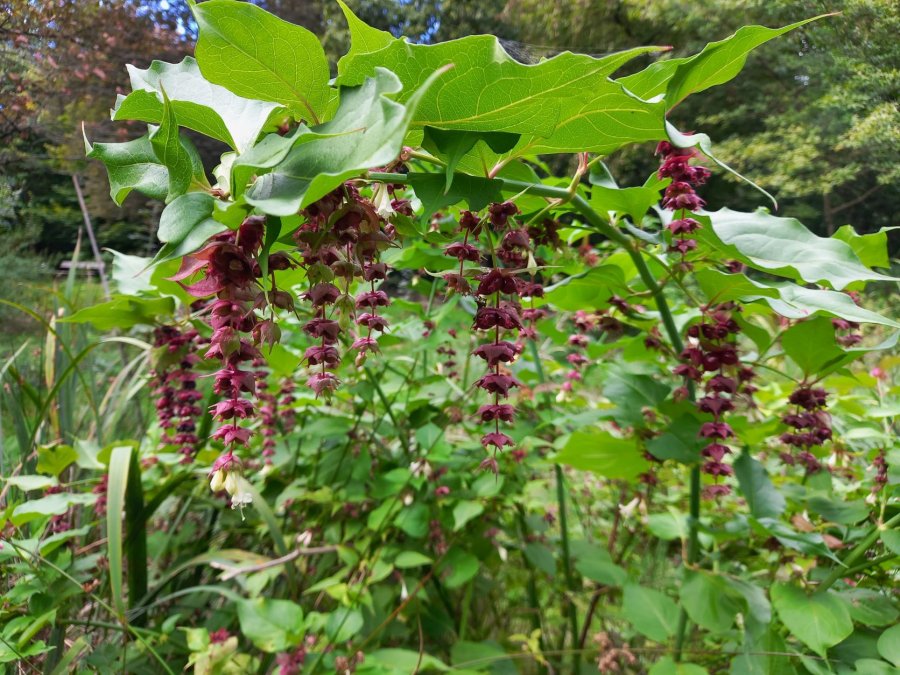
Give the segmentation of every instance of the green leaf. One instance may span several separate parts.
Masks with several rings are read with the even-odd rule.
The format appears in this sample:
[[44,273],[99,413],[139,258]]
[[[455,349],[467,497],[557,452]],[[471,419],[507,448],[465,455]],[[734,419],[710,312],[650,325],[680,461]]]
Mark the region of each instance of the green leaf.
[[648,451],[660,460],[670,459],[687,464],[695,463],[700,460],[700,453],[704,444],[699,437],[701,423],[699,419],[690,413],[685,413],[674,420],[663,434],[648,441],[646,445]]
[[896,667],[900,669],[900,623],[884,631],[879,638],[877,644],[877,648],[880,655]]
[[869,506],[862,500],[833,500],[817,494],[808,500],[807,505],[810,510],[828,521],[845,525],[855,524],[867,518],[869,514]]
[[[379,675],[404,675],[408,673],[434,671],[445,671],[450,670],[446,665],[434,656],[416,651],[396,648],[384,648],[366,654],[365,664],[376,664],[389,670],[378,670]],[[365,672],[365,666],[359,672]]]
[[484,506],[479,502],[463,500],[457,503],[453,509],[453,517],[454,521],[453,530],[455,532],[460,530],[471,520],[484,512]]
[[825,544],[821,535],[815,532],[800,532],[795,530],[788,524],[769,517],[751,520],[751,525],[765,534],[776,538],[783,546],[800,552],[809,555],[826,557],[836,562],[840,562]]
[[672,108],[688,96],[729,81],[739,74],[750,52],[764,43],[821,17],[814,17],[776,29],[759,26],[744,26],[727,38],[707,44],[701,52],[690,57],[659,62],[642,71],[618,80],[642,98],[649,98],[664,93],[668,107]]
[[420,96],[441,76],[441,72],[434,73],[423,83],[422,88],[403,105],[392,100],[389,95],[397,94],[401,87],[399,79],[389,71],[379,67],[374,78],[368,79],[360,86],[341,89],[341,102],[334,119],[313,129],[320,137],[292,148],[274,170],[259,177],[245,193],[248,202],[273,215],[288,216],[322,197],[348,179],[359,175],[369,168],[386,165],[395,159],[401,150],[405,134]]
[[44,445],[38,446],[37,452],[38,456],[36,470],[40,473],[58,477],[60,473],[78,458],[78,454],[72,446],[62,444],[60,445]]
[[19,526],[43,516],[61,515],[67,512],[72,505],[92,505],[96,500],[97,495],[91,494],[62,492],[35,499],[29,500],[15,507],[9,520],[15,525]]
[[695,664],[682,662],[676,662],[671,656],[666,656],[655,663],[649,670],[649,675],[708,675],[707,669],[701,666]]
[[683,148],[699,147],[702,152],[718,166],[753,187],[768,198],[777,209],[777,202],[773,196],[753,181],[744,176],[716,157],[712,149],[712,142],[709,136],[703,133],[683,134],[676,127],[666,120],[666,132],[671,143],[676,147]]
[[653,535],[665,541],[669,541],[677,539],[686,540],[689,533],[687,518],[685,514],[674,510],[669,506],[669,511],[665,513],[658,513],[648,516],[647,521],[648,528]]
[[778,491],[772,483],[764,467],[745,449],[732,465],[739,483],[739,488],[746,501],[751,514],[757,518],[776,518],[782,514],[786,507],[785,497]]
[[490,203],[503,201],[500,181],[461,174],[456,175],[450,189],[446,189],[446,181],[442,174],[409,173],[410,184],[423,206],[422,218],[428,218],[436,212],[465,201],[468,208],[474,211],[480,211]]
[[544,298],[557,308],[568,311],[575,311],[579,309],[601,309],[609,306],[608,299],[625,286],[624,272],[620,266],[609,264],[593,267],[584,272],[566,277],[561,281],[546,288]]
[[670,390],[669,386],[658,381],[648,375],[630,372],[623,367],[613,367],[609,372],[603,384],[603,395],[616,404],[615,419],[619,422],[642,427],[645,423],[643,413],[645,407],[655,408],[667,397]]
[[591,205],[594,210],[601,214],[609,212],[629,216],[635,225],[640,225],[644,216],[652,206],[659,202],[661,189],[664,182],[654,180],[656,176],[652,176],[647,185],[641,187],[613,188],[600,185],[594,185],[591,190]]
[[447,588],[451,589],[460,587],[474,577],[478,572],[480,565],[478,558],[459,547],[453,546],[439,565],[438,572]]
[[620,587],[624,585],[628,578],[627,572],[620,566],[614,563],[607,549],[596,545],[577,541],[572,543],[572,553],[575,560],[575,568],[583,577],[608,586]]
[[900,555],[900,531],[896,530],[882,530],[880,534],[880,538],[885,547],[894,553]]
[[804,319],[819,313],[861,323],[873,323],[900,328],[899,323],[856,305],[846,293],[827,290],[805,288],[789,282],[766,283],[750,279],[743,274],[726,274],[710,268],[696,271],[695,277],[707,297],[718,302],[737,300],[744,302],[763,301],[779,314],[789,319]]
[[158,322],[158,317],[169,317],[174,313],[175,305],[173,298],[169,297],[151,298],[144,298],[133,296],[113,296],[112,300],[78,310],[74,315],[57,320],[61,322],[78,323],[90,322],[99,330],[104,331],[112,329],[128,329],[140,324],[152,325]]
[[164,90],[162,90],[163,108],[159,127],[150,134],[150,141],[155,155],[161,164],[168,169],[168,188],[166,201],[168,202],[185,193],[190,186],[193,173],[193,166],[191,157],[182,144],[176,113]]
[[826,283],[836,290],[841,290],[850,284],[859,281],[879,280],[892,281],[891,277],[872,271],[863,265],[852,248],[840,239],[819,237],[811,232],[796,219],[776,217],[762,210],[750,213],[739,212],[724,208],[708,214],[715,234],[721,242],[737,251],[741,260],[753,268],[793,279],[800,279],[809,283]]
[[3,479],[7,485],[20,489],[24,492],[36,490],[41,490],[58,485],[56,478],[52,476],[30,475],[18,475]]
[[798,586],[778,581],[771,589],[771,597],[773,605],[780,619],[792,634],[820,656],[825,657],[827,649],[839,643],[853,632],[853,624],[846,605],[836,596],[829,592],[807,595]]
[[158,237],[164,244],[152,261],[152,265],[158,265],[194,252],[201,248],[211,237],[228,229],[225,225],[212,217],[215,211],[215,198],[204,192],[194,192],[179,197],[166,206],[160,218]]
[[226,0],[210,0],[191,6],[200,31],[195,53],[202,75],[210,82],[220,85],[245,98],[279,102],[288,106],[299,115],[315,123],[327,118],[333,108],[335,92],[328,84],[330,77],[329,66],[319,39],[306,29],[286,22],[251,4]]
[[648,469],[649,465],[640,452],[635,441],[618,438],[603,430],[593,430],[573,433],[561,451],[551,458],[552,461],[595,473],[606,478],[632,480]]
[[378,51],[366,52],[369,46],[352,43],[350,52],[340,61],[338,84],[358,84],[378,67],[386,67],[397,73],[403,81],[402,101],[422,85],[425,76],[444,66],[453,65],[453,69],[440,85],[423,97],[415,116],[415,126],[474,131],[493,132],[499,129],[523,136],[511,155],[591,151],[605,154],[633,142],[664,138],[664,104],[646,102],[634,97],[619,84],[609,79],[610,75],[634,57],[661,49],[657,47],[641,47],[598,59],[566,52],[532,65],[522,64],[511,58],[494,36],[480,35],[432,45],[416,45],[396,38]]
[[154,199],[164,200],[168,193],[169,177],[167,168],[161,164],[157,158],[148,134],[137,139],[122,143],[96,143],[92,146],[86,141],[86,157],[103,161],[107,170],[110,186],[110,196],[117,205],[121,205],[130,192],[134,190]]
[[623,615],[634,627],[640,633],[657,642],[664,642],[675,633],[678,615],[678,609],[676,603],[669,597],[658,591],[630,583],[624,587],[623,608]]
[[423,538],[427,532],[429,516],[429,511],[427,506],[421,503],[417,503],[410,506],[404,507],[397,515],[394,520],[394,524],[412,538]]
[[851,225],[844,225],[834,233],[833,238],[846,242],[853,250],[861,262],[868,267],[877,267],[888,268],[890,264],[888,252],[888,232],[898,228],[884,228],[877,232],[859,235]]
[[705,571],[689,572],[680,590],[681,603],[689,617],[700,626],[714,633],[721,633],[730,630],[738,613],[746,612],[746,603],[741,594],[734,590],[725,578]]
[[[390,45],[396,38],[390,33],[370,26],[356,16],[343,0],[337,1],[347,21],[352,44],[352,53],[368,53],[377,51]],[[338,63],[338,72],[343,74],[346,63],[345,58],[341,58]]]
[[839,363],[846,363],[856,357],[852,354],[848,354],[835,343],[835,329],[830,320],[822,317],[796,323],[781,335],[781,343],[785,353],[798,365],[806,376],[813,375],[824,371],[827,366]]
[[276,103],[246,99],[236,95],[224,87],[209,82],[202,75],[195,59],[187,56],[179,65],[154,60],[146,71],[128,65],[133,92],[125,97],[119,97],[112,116],[114,120],[138,120],[158,124],[162,121],[164,113],[162,93],[164,89],[180,125],[224,142],[240,153],[251,147],[267,123],[276,115],[285,113],[283,107]]
[[456,668],[456,672],[463,673],[488,671],[495,675],[518,675],[519,671],[513,664],[512,659],[507,658],[507,654],[501,646],[493,641],[474,642],[462,640],[454,640],[450,649],[451,657],[450,661]]
[[257,648],[267,653],[282,652],[301,643],[304,632],[303,614],[301,607],[295,603],[287,600],[264,598],[258,598],[251,600],[241,599],[237,604],[237,612],[241,631],[253,644]]
[[405,569],[430,564],[434,561],[431,558],[421,553],[414,551],[404,551],[397,555],[393,565],[399,569]]
[[152,272],[150,268],[151,259],[138,256],[124,254],[111,249],[107,249],[114,255],[111,277],[115,284],[116,291],[124,295],[135,295],[153,290],[154,286],[151,280]]
[[233,196],[240,197],[251,183],[252,176],[264,174],[278,165],[298,142],[320,137],[312,133],[305,125],[301,125],[285,136],[278,134],[269,134],[235,159],[231,169],[231,185]]
[[892,667],[891,665],[879,659],[859,659],[854,662],[855,670],[855,675],[897,675],[897,669]]
[[545,545],[535,542],[531,542],[524,545],[523,549],[523,553],[528,562],[537,569],[552,577],[556,575],[556,561],[552,551]]
[[[204,192],[195,192],[180,196],[166,206],[160,217],[157,235],[161,242],[177,245],[185,241],[197,227],[203,228],[206,221],[211,220],[216,200],[210,195]],[[222,224],[216,223],[219,228]]]
[[885,626],[895,624],[900,613],[893,603],[888,595],[870,589],[857,587],[843,590],[838,594],[847,604],[852,619],[867,626]]
[[449,192],[454,176],[454,172],[460,160],[479,142],[483,142],[496,153],[500,154],[510,151],[515,146],[519,139],[519,135],[502,132],[480,132],[438,129],[434,127],[426,126],[424,130],[423,147],[427,150],[446,161],[446,180],[444,192]]

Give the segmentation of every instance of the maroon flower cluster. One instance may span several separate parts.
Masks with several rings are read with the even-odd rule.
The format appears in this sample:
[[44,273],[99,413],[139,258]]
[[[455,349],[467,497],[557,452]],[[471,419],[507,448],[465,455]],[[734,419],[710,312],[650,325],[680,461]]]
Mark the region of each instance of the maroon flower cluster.
[[104,517],[107,509],[108,496],[108,474],[103,474],[97,485],[92,489],[92,493],[97,494],[97,499],[94,504],[93,508],[94,512],[97,517]]
[[[236,445],[248,446],[251,430],[240,424],[240,420],[248,420],[254,413],[253,403],[243,395],[256,396],[256,382],[253,370],[243,369],[241,365],[262,357],[256,345],[266,342],[270,344],[278,339],[277,328],[273,319],[261,320],[253,310],[260,308],[292,308],[293,302],[289,294],[276,288],[273,279],[271,291],[266,291],[258,281],[262,275],[258,259],[265,233],[265,216],[248,216],[237,229],[213,237],[203,249],[183,260],[181,268],[173,278],[179,282],[201,271],[204,276],[184,289],[196,297],[216,296],[207,307],[207,320],[213,332],[204,358],[218,360],[223,365],[214,377],[213,391],[224,398],[211,408],[213,417],[221,424],[211,437],[222,441],[226,447],[225,457],[233,458],[233,451]],[[272,271],[289,268],[293,264],[285,253],[273,253],[268,258],[268,269]]]
[[[705,461],[702,466],[703,472],[713,477],[716,482],[704,490],[704,495],[709,498],[730,494],[730,486],[718,483],[719,478],[733,474],[732,467],[722,460],[732,452],[727,442],[734,437],[734,430],[724,419],[725,414],[733,410],[740,393],[750,397],[756,388],[750,383],[754,376],[752,369],[740,364],[735,338],[741,329],[732,316],[736,308],[731,302],[717,306],[702,308],[703,316],[701,322],[689,326],[687,333],[690,342],[681,355],[682,363],[674,369],[675,374],[704,388],[703,396],[697,400],[696,405],[699,411],[712,416],[712,420],[702,423],[699,436],[710,443],[701,452]],[[676,390],[676,397],[687,397],[687,387]]]
[[271,465],[277,443],[275,439],[279,432],[286,433],[292,431],[295,425],[295,413],[292,407],[295,401],[293,382],[286,378],[281,382],[278,392],[270,391],[267,381],[268,373],[262,370],[256,370],[258,397],[259,402],[260,432],[263,438],[262,447],[262,455],[266,464]]
[[183,456],[182,463],[191,463],[197,448],[196,423],[203,410],[197,405],[202,396],[197,387],[197,376],[193,369],[199,360],[196,350],[202,340],[196,330],[190,329],[183,332],[174,326],[161,326],[154,329],[154,346],[162,352],[157,360],[157,366],[153,372],[153,392],[156,397],[155,405],[160,426],[163,432],[160,442],[165,446],[175,446]]
[[827,392],[822,388],[801,384],[789,396],[789,403],[793,405],[794,409],[782,417],[782,422],[793,430],[781,435],[780,440],[793,450],[781,453],[781,460],[792,466],[799,462],[804,466],[808,474],[815,473],[823,469],[822,465],[810,450],[815,447],[819,447],[832,438],[831,419],[826,410]]
[[872,463],[875,470],[875,474],[871,490],[872,496],[881,492],[888,482],[888,466],[885,448],[880,448],[876,453]]
[[566,360],[572,368],[566,372],[564,381],[561,387],[561,392],[567,393],[572,391],[575,383],[582,380],[581,370],[591,362],[585,353],[590,342],[589,333],[597,327],[597,317],[582,310],[578,310],[573,317],[575,332],[568,337],[568,345],[574,350],[567,354]]
[[680,270],[689,272],[692,266],[685,259],[687,254],[697,248],[697,241],[690,236],[701,227],[699,222],[686,216],[688,212],[696,212],[706,204],[696,193],[695,188],[705,183],[711,175],[707,168],[689,164],[692,158],[699,156],[693,148],[686,149],[674,147],[671,143],[664,141],[658,144],[655,154],[661,157],[661,165],[657,173],[659,178],[670,178],[672,182],[666,188],[662,204],[665,209],[678,212],[678,218],[670,222],[667,228],[673,236],[673,242],[668,251],[680,254]]
[[831,322],[835,329],[843,333],[835,336],[835,340],[841,345],[848,348],[856,345],[864,339],[861,334],[855,331],[859,328],[859,324],[855,322],[850,321],[840,318],[832,318]]
[[292,651],[279,654],[276,658],[277,670],[278,675],[298,675],[302,672],[303,666],[306,660],[308,649],[314,645],[315,639],[310,636],[300,645]]
[[[506,369],[519,357],[523,347],[521,340],[514,343],[501,337],[502,332],[517,331],[520,337],[534,337],[533,323],[541,314],[532,307],[529,313],[530,326],[526,327],[522,322],[522,310],[518,301],[520,297],[541,297],[544,288],[538,283],[517,277],[519,268],[527,266],[531,255],[531,238],[526,230],[518,226],[513,217],[519,212],[512,202],[492,203],[487,210],[492,234],[500,240],[492,255],[507,267],[491,267],[474,277],[478,284],[474,291],[479,304],[473,323],[475,329],[493,335],[493,341],[477,346],[472,353],[485,361],[488,372],[476,381],[474,385],[493,396],[493,402],[479,407],[477,415],[483,423],[493,423],[493,430],[482,435],[481,444],[491,455],[480,464],[482,468],[498,472],[497,453],[516,444],[512,438],[500,431],[500,422],[513,423],[515,415],[514,407],[506,402],[512,389],[520,387],[521,383]],[[445,275],[449,288],[459,293],[471,293],[472,289],[464,273],[463,262],[481,262],[482,253],[471,241],[477,238],[485,224],[477,215],[469,211],[463,211],[460,218],[460,228],[464,234],[463,242],[449,245],[444,254],[458,259],[460,264],[458,273]]]
[[[456,360],[457,351],[448,344],[438,346],[436,350],[438,354],[445,358],[444,362],[440,366],[445,373],[446,377],[453,379],[457,378],[459,374],[456,368],[458,364]],[[457,336],[457,331],[454,329],[450,329],[447,332],[454,340]]]
[[459,222],[460,228],[464,234],[463,242],[456,242],[446,247],[444,252],[447,256],[457,258],[459,262],[458,272],[445,274],[442,278],[448,283],[448,290],[467,295],[471,293],[471,285],[464,273],[464,265],[466,261],[477,263],[481,262],[481,253],[477,246],[470,243],[470,239],[476,240],[482,229],[482,223],[477,214],[470,211],[461,211]]
[[[351,349],[357,352],[356,365],[361,368],[368,352],[378,351],[378,345],[373,333],[384,331],[388,325],[387,320],[379,314],[379,309],[391,304],[386,292],[375,287],[387,277],[388,266],[379,260],[381,252],[391,245],[394,235],[393,227],[379,215],[372,203],[360,196],[355,187],[346,184],[304,210],[307,221],[295,234],[311,286],[304,296],[313,306],[313,318],[305,324],[304,331],[317,343],[306,350],[305,361],[314,370],[306,383],[319,396],[329,397],[341,383],[333,371],[342,361],[337,345],[342,330],[339,318],[346,315],[354,321],[360,332],[353,337]],[[359,278],[366,288],[354,297],[350,295],[351,286]]]

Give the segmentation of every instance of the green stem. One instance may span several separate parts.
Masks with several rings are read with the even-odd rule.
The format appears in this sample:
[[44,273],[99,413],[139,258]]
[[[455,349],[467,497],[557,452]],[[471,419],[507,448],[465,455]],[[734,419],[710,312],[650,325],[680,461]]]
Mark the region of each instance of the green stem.
[[560,464],[555,464],[555,477],[561,536],[563,569],[567,590],[564,603],[564,609],[568,616],[569,628],[572,638],[573,649],[577,650],[573,654],[573,673],[578,673],[580,669],[580,653],[577,649],[578,631],[577,613],[575,605],[575,595],[578,591],[571,568],[570,559],[570,550],[568,532],[563,471]]
[[[554,468],[561,537],[563,570],[567,593],[564,597],[563,611],[568,617],[569,626],[573,647],[577,647],[578,635],[578,629],[577,612],[575,604],[575,596],[578,591],[571,568],[567,515],[565,496],[564,477],[561,466],[557,463]],[[546,381],[536,342],[529,339],[529,346],[539,382],[544,385]],[[573,673],[579,673],[581,653],[576,650],[573,654]],[[549,405],[548,397],[544,394],[544,402]],[[562,647],[565,646],[563,637]]]
[[855,564],[875,542],[879,537],[882,531],[890,529],[894,525],[900,523],[900,512],[881,525],[876,525],[867,535],[848,555],[843,561],[841,565],[832,570],[832,572],[819,585],[816,592],[822,592],[826,590],[831,586],[839,579],[852,572]]

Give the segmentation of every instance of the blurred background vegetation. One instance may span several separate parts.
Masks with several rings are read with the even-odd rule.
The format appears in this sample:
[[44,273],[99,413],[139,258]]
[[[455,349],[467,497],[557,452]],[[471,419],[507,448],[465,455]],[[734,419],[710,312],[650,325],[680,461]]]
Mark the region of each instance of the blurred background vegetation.
[[[721,158],[777,195],[783,215],[795,216],[823,236],[850,222],[860,233],[898,225],[900,162],[900,4],[891,0],[645,0],[347,0],[367,23],[420,42],[442,41],[476,33],[496,34],[513,56],[527,63],[567,50],[600,55],[644,44],[671,44],[665,59],[698,52],[708,40],[722,39],[744,24],[778,26],[821,13],[841,12],[770,43],[753,55],[739,78],[679,107],[673,115],[677,127],[709,133]],[[0,297],[39,307],[53,285],[59,262],[70,257],[83,222],[71,176],[79,176],[100,246],[140,255],[153,254],[159,207],[133,192],[120,210],[108,197],[106,178],[101,165],[85,163],[81,127],[96,141],[128,140],[129,128],[108,123],[108,109],[127,84],[126,62],[145,68],[153,58],[177,61],[192,50],[194,28],[186,0],[107,0],[43,2],[5,0],[0,6],[0,165],[0,228],[6,245],[0,251]],[[333,63],[347,50],[348,35],[336,0],[259,0],[267,9],[320,35]],[[749,210],[760,204],[759,195],[720,171],[703,193],[713,210],[725,204]],[[620,183],[642,182],[657,164],[649,147],[633,147],[619,152],[608,161]],[[27,328],[0,309],[0,332],[16,334]],[[642,68],[648,62],[637,59],[629,67]],[[201,146],[210,157],[221,149]]]

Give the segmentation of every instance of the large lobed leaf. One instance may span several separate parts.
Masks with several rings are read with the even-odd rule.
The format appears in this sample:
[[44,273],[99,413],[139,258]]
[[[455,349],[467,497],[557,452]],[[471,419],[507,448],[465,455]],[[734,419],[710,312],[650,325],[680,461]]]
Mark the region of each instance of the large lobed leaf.
[[422,98],[414,119],[416,127],[492,132],[497,130],[524,135],[512,154],[592,151],[607,153],[630,143],[665,138],[664,105],[640,100],[608,77],[620,67],[637,56],[659,50],[659,47],[642,47],[600,58],[566,52],[534,65],[522,64],[513,59],[493,36],[479,35],[432,45],[416,45],[363,28],[357,18],[345,8],[353,37],[351,51],[340,60],[338,84],[358,84],[380,66],[394,71],[402,80],[404,91],[399,100],[407,100],[429,74],[442,67],[453,65],[452,71]]
[[815,17],[775,29],[759,26],[744,26],[727,38],[707,44],[701,52],[690,57],[672,59],[658,62],[640,72],[618,79],[631,91],[646,100],[663,94],[668,107],[673,107],[689,95],[727,82],[735,77],[742,69],[749,53],[758,46],[821,17]]
[[[168,194],[170,180],[168,168],[159,160],[150,139],[150,134],[124,143],[96,143],[92,145],[85,139],[86,157],[103,161],[107,170],[110,186],[110,196],[117,205],[121,205],[133,189],[153,199],[165,200]],[[195,179],[202,180],[203,174],[202,163],[196,150],[186,137],[181,136],[180,141],[191,162],[192,174]]]
[[150,142],[158,161],[168,169],[168,193],[166,201],[168,202],[187,192],[191,184],[192,172],[192,165],[191,156],[181,143],[179,127],[175,111],[164,90],[162,92],[163,106],[160,124],[155,130],[150,133]]
[[195,53],[202,74],[209,82],[225,87],[239,96],[284,104],[306,120],[317,123],[329,117],[334,108],[337,93],[329,85],[330,71],[323,49],[317,37],[306,29],[286,22],[252,4],[230,0],[211,0],[191,6],[200,31]]
[[840,239],[819,237],[810,231],[796,219],[776,217],[763,210],[748,213],[724,209],[706,214],[712,223],[713,232],[720,242],[735,252],[741,261],[757,269],[789,278],[829,285],[836,290],[842,290],[854,282],[876,280],[894,280],[890,277],[873,271],[863,264],[851,246]]
[[249,99],[238,96],[226,88],[212,83],[204,78],[195,59],[187,57],[178,65],[155,60],[146,71],[128,65],[133,92],[127,96],[119,96],[112,114],[113,120],[137,120],[159,124],[163,118],[164,108],[162,91],[167,95],[180,125],[221,141],[241,153],[252,145],[271,117],[284,112],[284,107],[277,103]]
[[382,166],[394,160],[401,150],[404,138],[419,99],[442,73],[436,72],[426,79],[417,93],[402,104],[389,98],[401,91],[401,83],[394,74],[384,68],[376,68],[375,77],[366,79],[361,85],[342,89],[340,108],[331,121],[313,128],[318,137],[305,143],[294,145],[272,171],[259,177],[246,193],[247,202],[273,215],[287,216],[296,213],[298,209],[317,200],[349,179],[372,167]]
[[818,314],[837,317],[860,323],[871,323],[900,328],[900,323],[859,306],[845,293],[822,289],[807,288],[790,282],[763,282],[752,279],[743,274],[728,274],[712,269],[703,269],[695,272],[695,278],[708,299],[717,302],[736,300],[747,302],[761,301],[766,303],[777,313],[787,318],[794,319],[808,318]]

